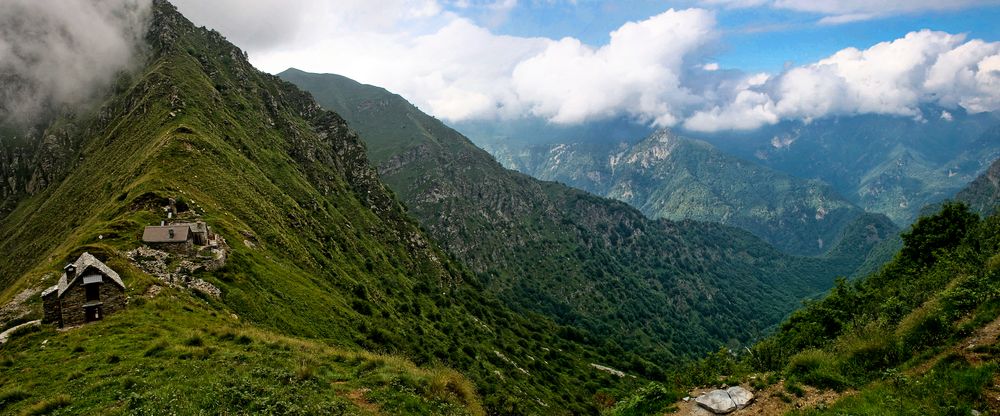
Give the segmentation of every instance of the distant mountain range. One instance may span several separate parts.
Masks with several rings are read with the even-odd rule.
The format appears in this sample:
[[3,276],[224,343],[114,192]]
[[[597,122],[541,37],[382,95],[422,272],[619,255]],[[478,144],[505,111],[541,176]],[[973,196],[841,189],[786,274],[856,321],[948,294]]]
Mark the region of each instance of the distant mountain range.
[[596,194],[623,201],[637,208],[651,218],[684,219],[718,222],[746,229],[786,252],[804,255],[819,255],[834,246],[852,221],[879,221],[891,229],[888,218],[866,213],[821,181],[800,179],[771,169],[754,162],[728,155],[708,143],[678,136],[664,129],[637,143],[596,142],[533,146],[517,146],[495,143],[487,147],[503,165],[541,179],[558,181]]
[[[344,77],[289,70],[279,75],[313,94],[322,105],[344,116],[368,146],[368,154],[381,176],[430,235],[480,276],[488,289],[519,310],[549,316],[561,323],[580,327],[593,337],[618,341],[626,350],[638,352],[660,366],[724,345],[738,345],[778,321],[805,297],[830,286],[837,275],[850,275],[867,260],[868,251],[896,231],[892,225],[876,218],[856,228],[862,231],[821,259],[787,256],[748,233],[735,228],[705,222],[652,220],[624,203],[594,196],[558,183],[543,181],[506,169],[461,134],[419,110],[404,99],[381,88],[360,84]],[[629,370],[643,372],[641,362]]]
[[1000,212],[1000,159],[997,159],[990,167],[989,169],[972,182],[956,195],[954,199],[968,204],[973,211],[985,216],[992,215]]
[[951,197],[986,169],[1000,154],[1000,113],[969,114],[959,109],[924,107],[921,120],[893,116],[863,115],[815,120],[810,123],[786,122],[749,132],[730,132],[696,136],[710,142],[723,150],[797,177],[822,180],[853,202],[870,212],[886,214],[902,227],[914,220],[924,206]]

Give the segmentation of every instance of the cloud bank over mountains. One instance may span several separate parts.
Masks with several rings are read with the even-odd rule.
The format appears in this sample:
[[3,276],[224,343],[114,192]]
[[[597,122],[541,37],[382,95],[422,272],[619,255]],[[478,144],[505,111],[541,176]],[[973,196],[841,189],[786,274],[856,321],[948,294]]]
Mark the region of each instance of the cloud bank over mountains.
[[[828,116],[871,113],[921,118],[920,105],[932,104],[975,112],[1000,110],[1000,43],[969,38],[965,35],[923,30],[860,49],[846,48],[814,63],[788,68],[777,74],[746,73],[714,64],[710,51],[716,50],[723,31],[718,26],[714,11],[702,8],[672,9],[643,20],[626,23],[611,33],[605,45],[589,45],[576,38],[548,39],[499,35],[453,11],[455,4],[430,0],[393,0],[380,5],[376,14],[368,3],[349,0],[333,5],[317,0],[305,0],[287,8],[275,0],[256,1],[234,16],[223,12],[232,1],[177,0],[177,5],[197,23],[216,27],[250,52],[252,62],[268,72],[278,72],[290,66],[313,72],[334,72],[397,92],[435,116],[451,121],[542,117],[554,123],[571,124],[626,115],[645,123],[703,131],[751,129],[785,120],[811,120]],[[721,7],[775,7],[814,12],[832,20],[973,5],[990,1],[957,0],[960,4],[922,1],[894,2],[766,0],[705,0]],[[481,6],[486,12],[503,9],[487,3]],[[265,15],[271,26],[254,23]],[[262,31],[284,33],[276,36],[261,36]],[[476,7],[463,1],[461,7]]]
[[117,72],[126,68],[145,34],[151,4],[151,0],[69,0],[49,1],[27,0],[2,0],[0,4],[0,123],[26,126],[50,108],[75,105],[87,99],[101,88],[112,82]]
[[877,44],[865,50],[847,48],[815,63],[790,69],[760,84],[747,83],[731,90],[728,99],[692,114],[683,123],[685,128],[702,131],[729,129],[751,129],[782,120],[809,120],[834,115],[867,114],[883,114],[921,118],[920,105],[933,104],[949,108],[961,107],[970,112],[1000,111],[1000,42],[986,42],[979,40],[967,40],[965,36],[924,30],[910,33],[902,38]]

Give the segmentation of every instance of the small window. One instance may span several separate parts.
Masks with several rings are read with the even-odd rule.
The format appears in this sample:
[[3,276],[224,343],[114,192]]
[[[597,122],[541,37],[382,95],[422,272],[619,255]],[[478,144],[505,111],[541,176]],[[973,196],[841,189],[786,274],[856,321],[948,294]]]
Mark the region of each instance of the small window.
[[100,301],[100,284],[91,284],[85,286],[86,290],[86,301]]

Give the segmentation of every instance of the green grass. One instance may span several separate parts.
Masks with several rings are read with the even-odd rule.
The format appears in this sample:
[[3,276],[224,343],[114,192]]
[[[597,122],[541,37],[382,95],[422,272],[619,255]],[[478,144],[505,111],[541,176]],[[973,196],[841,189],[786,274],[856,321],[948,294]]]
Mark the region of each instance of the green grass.
[[[171,288],[140,306],[132,307],[101,322],[60,333],[51,328],[13,338],[0,352],[0,356],[11,360],[0,374],[0,384],[19,387],[0,393],[0,404],[6,413],[47,414],[58,408],[61,414],[109,414],[216,413],[238,408],[244,413],[335,414],[360,411],[348,397],[350,391],[370,389],[369,399],[386,413],[457,414],[484,414],[473,384],[457,372],[439,368],[421,368],[399,357],[332,348],[322,343],[280,335],[216,312],[211,305]],[[398,389],[399,380],[405,380],[408,388]]]
[[984,390],[991,385],[997,371],[996,363],[974,368],[960,361],[946,361],[936,367],[928,374],[914,378],[896,375],[867,387],[857,394],[849,396],[824,409],[814,409],[792,412],[793,415],[883,415],[887,414],[900,415],[970,415],[972,410],[984,411],[988,408]]

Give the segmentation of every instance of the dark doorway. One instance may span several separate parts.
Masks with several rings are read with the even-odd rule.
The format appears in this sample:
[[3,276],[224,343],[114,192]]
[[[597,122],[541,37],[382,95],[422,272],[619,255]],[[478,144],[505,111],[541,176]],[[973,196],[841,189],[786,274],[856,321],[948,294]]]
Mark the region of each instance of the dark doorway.
[[103,318],[103,314],[100,305],[93,306],[87,307],[85,309],[86,322],[90,322],[99,320]]

